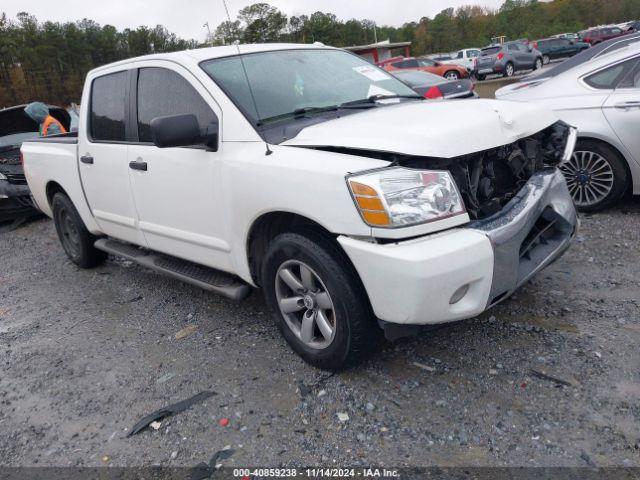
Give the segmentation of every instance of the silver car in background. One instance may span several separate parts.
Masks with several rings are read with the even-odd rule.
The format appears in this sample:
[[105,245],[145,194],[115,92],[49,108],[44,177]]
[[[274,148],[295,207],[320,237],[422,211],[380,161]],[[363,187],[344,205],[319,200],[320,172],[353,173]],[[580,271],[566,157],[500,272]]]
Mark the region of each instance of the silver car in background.
[[495,45],[483,48],[480,55],[476,60],[474,72],[477,80],[484,80],[487,75],[500,74],[506,77],[512,77],[517,71],[528,70],[537,70],[542,68],[543,64],[543,57],[542,53],[532,47],[520,41],[508,42],[502,45]]
[[523,82],[507,86],[495,92],[498,99],[525,102],[534,102],[554,110],[563,121],[579,129],[578,143],[572,158],[561,166],[566,178],[571,193],[578,208],[584,211],[598,210],[617,202],[629,189],[635,194],[640,194],[640,40],[612,43],[602,54],[594,56],[587,50],[588,59],[580,64],[578,56],[575,66],[551,76],[532,77]]

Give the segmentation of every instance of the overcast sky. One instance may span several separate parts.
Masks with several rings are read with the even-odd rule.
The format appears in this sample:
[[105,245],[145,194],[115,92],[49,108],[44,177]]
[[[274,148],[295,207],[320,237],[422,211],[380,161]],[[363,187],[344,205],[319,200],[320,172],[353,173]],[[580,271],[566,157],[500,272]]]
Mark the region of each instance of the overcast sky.
[[[86,17],[94,20],[101,24],[112,24],[119,28],[161,24],[182,37],[203,40],[207,31],[203,24],[208,21],[212,29],[226,18],[222,0],[101,0],[100,2],[83,0],[1,0],[0,11],[4,11],[13,19],[19,11],[26,11],[34,15],[40,20],[65,21],[76,20]],[[356,18],[373,20],[379,24],[398,26],[408,21],[416,21],[425,16],[432,17],[443,9],[469,4],[476,4],[496,8],[502,4],[504,0],[264,0],[289,15],[311,14],[316,11],[332,12],[342,19]],[[255,3],[261,0],[227,0],[232,18],[242,7]]]

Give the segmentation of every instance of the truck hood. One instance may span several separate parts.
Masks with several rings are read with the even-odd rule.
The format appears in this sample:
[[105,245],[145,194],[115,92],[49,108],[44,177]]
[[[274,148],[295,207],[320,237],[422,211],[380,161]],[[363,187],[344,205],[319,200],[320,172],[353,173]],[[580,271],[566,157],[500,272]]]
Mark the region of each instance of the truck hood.
[[485,150],[512,143],[519,139],[535,134],[558,121],[557,116],[552,112],[533,105],[492,100],[453,100],[449,101],[415,101],[383,106],[310,126],[300,131],[297,136],[280,144],[303,147],[336,147],[372,150],[419,156],[450,158]]

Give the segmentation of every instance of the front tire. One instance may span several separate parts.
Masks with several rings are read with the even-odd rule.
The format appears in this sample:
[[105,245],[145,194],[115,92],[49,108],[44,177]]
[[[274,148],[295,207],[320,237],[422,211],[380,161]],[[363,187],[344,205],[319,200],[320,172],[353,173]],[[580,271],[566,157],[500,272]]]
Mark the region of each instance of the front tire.
[[71,261],[82,268],[92,268],[99,265],[105,261],[107,254],[95,248],[94,243],[97,237],[88,232],[79,214],[68,196],[62,193],[56,193],[53,198],[52,205],[53,217],[56,230],[61,243],[65,252]]
[[295,352],[313,366],[328,370],[339,370],[358,363],[373,350],[381,336],[381,329],[374,323],[374,317],[360,281],[346,257],[332,241],[315,234],[285,233],[278,236],[272,241],[263,261],[261,280],[266,302],[283,336]]
[[578,209],[584,212],[591,212],[601,210],[615,203],[621,199],[629,185],[629,177],[624,159],[611,147],[603,143],[587,140],[582,140],[577,143],[572,159],[558,166],[565,176],[569,190]]
[[544,59],[539,57],[535,60],[534,66],[534,70],[538,70],[542,68],[544,63]]
[[550,63],[550,57],[548,55],[544,55],[542,60],[544,65],[546,65]]

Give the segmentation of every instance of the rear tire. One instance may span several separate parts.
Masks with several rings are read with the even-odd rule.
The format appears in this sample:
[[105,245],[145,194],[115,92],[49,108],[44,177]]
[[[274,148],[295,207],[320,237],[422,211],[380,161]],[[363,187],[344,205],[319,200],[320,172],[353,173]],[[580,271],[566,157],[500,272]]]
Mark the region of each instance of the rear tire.
[[616,150],[606,144],[591,140],[579,140],[571,160],[559,166],[565,176],[570,192],[579,211],[592,212],[601,210],[619,201],[626,191],[630,183],[627,168],[625,161]]
[[513,77],[515,70],[514,65],[510,62],[505,65],[505,69],[504,76],[508,78]]
[[453,70],[449,71],[447,71],[444,76],[447,80],[454,81],[456,81],[460,79],[460,75],[457,71]]
[[92,268],[99,265],[104,262],[107,257],[106,253],[95,248],[94,243],[98,238],[88,232],[79,214],[68,196],[62,193],[56,193],[53,198],[52,204],[53,218],[57,233],[63,248],[71,261],[82,268]]
[[[332,241],[313,232],[285,233],[278,236],[271,242],[263,261],[261,280],[266,302],[280,331],[293,350],[307,362],[318,368],[335,371],[343,369],[359,362],[374,350],[382,336],[382,331],[376,323],[363,287],[345,255]],[[304,323],[307,318],[310,326],[305,328]]]
[[482,74],[476,74],[475,76],[478,81],[484,81],[486,79],[486,75]]
[[546,65],[550,63],[550,57],[548,55],[544,55],[542,61],[543,59],[543,64]]
[[539,57],[535,60],[533,71],[534,70],[538,70],[542,68],[544,64],[544,59]]

